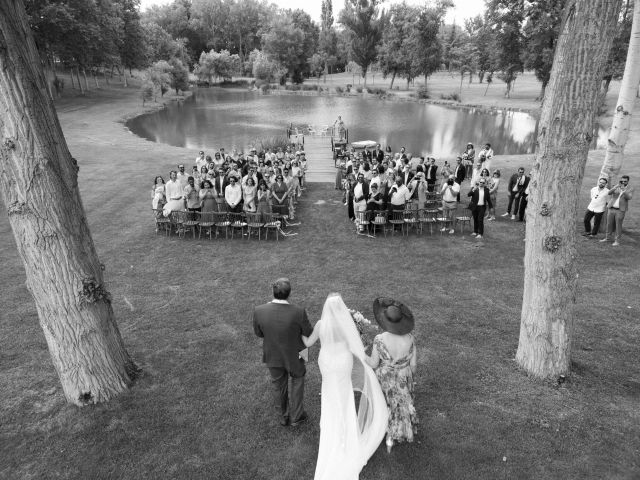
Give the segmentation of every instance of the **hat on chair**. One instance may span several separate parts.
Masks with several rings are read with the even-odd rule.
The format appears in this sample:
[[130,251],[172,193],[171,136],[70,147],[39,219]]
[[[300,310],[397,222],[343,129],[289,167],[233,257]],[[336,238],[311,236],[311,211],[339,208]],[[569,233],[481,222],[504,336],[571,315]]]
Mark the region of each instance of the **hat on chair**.
[[415,323],[413,315],[409,308],[402,303],[387,297],[379,297],[374,300],[373,306],[374,316],[379,326],[384,330],[393,334],[402,335],[409,333],[413,330]]

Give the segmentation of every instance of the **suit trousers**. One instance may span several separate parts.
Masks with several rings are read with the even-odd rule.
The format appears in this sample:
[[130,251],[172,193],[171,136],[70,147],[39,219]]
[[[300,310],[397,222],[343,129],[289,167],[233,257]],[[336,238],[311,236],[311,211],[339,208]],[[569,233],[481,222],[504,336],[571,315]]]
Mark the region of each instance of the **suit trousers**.
[[614,240],[618,241],[621,236],[622,232],[622,226],[624,218],[626,212],[618,209],[612,208],[608,209],[607,223],[606,238],[612,235],[615,229],[615,235]]
[[484,218],[486,210],[486,205],[477,205],[472,212],[474,223],[474,232],[480,235],[484,235]]
[[[598,234],[601,222],[604,212],[594,212],[588,209],[585,214],[584,221],[585,233],[589,233],[594,236]],[[591,221],[593,218],[593,228],[591,225]]]
[[285,420],[290,420],[292,423],[299,420],[304,412],[303,404],[304,388],[304,375],[297,377],[291,375],[291,393],[289,396],[289,380],[290,374],[285,368],[279,367],[269,367],[269,372],[271,376],[275,395],[275,406]]
[[435,187],[436,180],[434,179],[428,179],[426,180],[427,184],[427,191],[432,192],[434,191]]
[[517,212],[518,218],[521,222],[525,220],[525,214],[528,203],[528,195],[521,195],[519,199],[516,199],[517,203],[517,209],[518,210],[514,209],[514,212],[518,211]]
[[[508,195],[509,195],[508,205],[507,209],[507,213],[512,213],[513,215],[517,215],[519,211],[519,206],[521,195],[520,195],[516,192],[511,191]],[[512,205],[513,207],[513,214],[512,211]]]

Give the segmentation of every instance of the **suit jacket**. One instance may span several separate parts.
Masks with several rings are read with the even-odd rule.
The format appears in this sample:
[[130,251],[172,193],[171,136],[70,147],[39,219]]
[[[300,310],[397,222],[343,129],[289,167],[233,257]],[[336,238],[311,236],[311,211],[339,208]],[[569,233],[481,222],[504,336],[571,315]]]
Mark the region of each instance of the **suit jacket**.
[[[509,195],[511,195],[518,179],[518,174],[516,173],[511,176],[507,189]],[[523,184],[518,187],[518,191],[515,193],[522,195],[526,189],[529,183],[530,179],[531,178],[525,175],[524,181]]]
[[372,159],[372,152],[370,151],[363,151],[362,154],[363,159],[371,161]]
[[[472,198],[469,205],[469,209],[473,211],[477,208],[477,204],[479,199],[479,188],[474,190],[473,189],[469,191],[468,196]],[[483,186],[484,190],[484,198],[485,206],[489,209],[493,207],[490,197],[489,188]]]
[[[461,186],[466,177],[466,169],[464,165],[460,164],[458,167],[457,163],[454,168],[454,172],[456,179],[456,183],[460,184]],[[456,171],[457,168],[457,173]]]
[[424,165],[426,180],[429,182],[435,182],[437,178],[437,165],[426,165],[425,167]]
[[380,164],[384,159],[384,153],[382,150],[378,150],[373,152],[373,157],[377,159]]
[[221,174],[220,174],[215,178],[214,183],[214,185],[215,189],[219,196],[224,197],[224,195],[225,189],[228,184],[228,182],[225,176]]
[[[365,180],[362,184],[362,188],[363,192],[362,200],[368,200],[370,191],[369,190],[369,185]],[[354,193],[357,183],[356,182],[351,189],[352,190],[352,194],[354,201],[358,201]]]
[[[628,201],[632,199],[633,192],[633,188],[628,188],[620,197],[619,207],[619,211],[626,212],[628,208]],[[607,206],[608,208],[612,208],[618,197],[620,193],[619,187],[617,186],[610,190],[608,194],[612,198],[608,201]]]
[[306,309],[289,304],[269,303],[255,307],[253,314],[254,331],[257,336],[263,338],[263,361],[269,367],[277,367],[286,369],[293,376],[303,376],[306,371],[304,361],[299,358],[299,351],[306,349],[300,335],[310,336],[313,330],[307,316]]
[[403,184],[407,185],[408,187],[409,182],[413,179],[414,175],[411,171],[406,172],[402,171],[398,173],[398,174],[402,180]]

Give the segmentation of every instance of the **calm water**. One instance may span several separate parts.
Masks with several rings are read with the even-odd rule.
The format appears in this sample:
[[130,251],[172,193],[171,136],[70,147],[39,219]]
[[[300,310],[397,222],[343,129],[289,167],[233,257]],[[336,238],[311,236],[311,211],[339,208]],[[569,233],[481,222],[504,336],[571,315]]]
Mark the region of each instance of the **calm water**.
[[229,151],[235,145],[240,151],[253,144],[255,139],[285,134],[288,123],[317,125],[332,124],[340,114],[349,130],[349,141],[370,140],[380,142],[383,148],[389,144],[395,153],[402,146],[415,155],[432,155],[438,157],[450,157],[462,151],[467,142],[472,142],[477,150],[485,143],[490,142],[496,154],[511,154],[534,153],[536,120],[527,114],[515,112],[488,114],[474,110],[449,108],[433,105],[379,101],[374,99],[316,96],[263,96],[256,92],[230,91],[215,88],[197,90],[193,98],[156,113],[135,118],[126,124],[132,132],[151,141],[198,150],[208,151],[222,147]]

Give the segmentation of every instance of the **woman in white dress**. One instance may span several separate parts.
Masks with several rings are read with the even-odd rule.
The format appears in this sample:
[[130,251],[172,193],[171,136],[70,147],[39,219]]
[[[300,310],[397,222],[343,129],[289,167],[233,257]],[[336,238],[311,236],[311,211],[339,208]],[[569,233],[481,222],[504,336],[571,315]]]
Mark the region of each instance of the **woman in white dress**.
[[[378,447],[384,437],[388,420],[388,410],[384,396],[375,374],[366,362],[367,355],[351,315],[339,294],[330,294],[325,303],[320,321],[316,324],[310,338],[302,337],[305,345],[310,346],[320,339],[321,347],[318,359],[318,364],[322,377],[321,400],[320,438],[318,455],[314,480],[357,480],[361,470]],[[358,410],[356,410],[354,399],[354,390],[361,392]]]
[[165,182],[162,176],[156,176],[154,182],[154,186],[152,190],[152,207],[155,211],[159,209],[161,210],[166,202],[165,193]]

